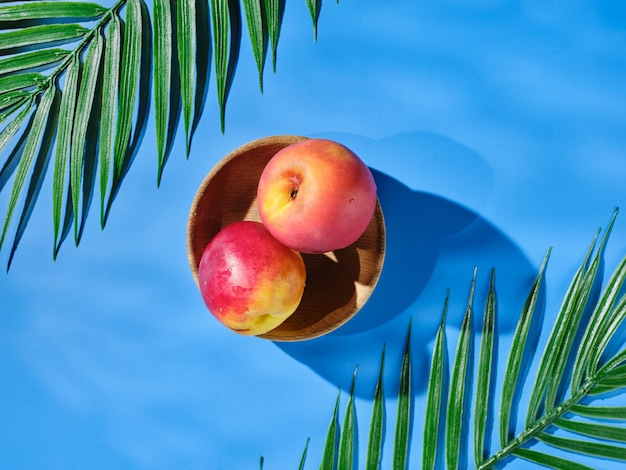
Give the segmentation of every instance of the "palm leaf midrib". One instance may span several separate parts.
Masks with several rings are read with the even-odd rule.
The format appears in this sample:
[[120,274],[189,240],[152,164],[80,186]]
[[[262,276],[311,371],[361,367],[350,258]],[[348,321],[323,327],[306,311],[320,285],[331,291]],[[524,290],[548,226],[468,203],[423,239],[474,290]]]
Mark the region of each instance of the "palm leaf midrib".
[[580,389],[568,399],[561,404],[553,408],[521,432],[513,439],[491,456],[484,460],[477,466],[477,470],[483,470],[491,468],[498,463],[502,461],[524,445],[536,438],[559,419],[568,413],[586,397],[594,386],[596,380],[589,378]]

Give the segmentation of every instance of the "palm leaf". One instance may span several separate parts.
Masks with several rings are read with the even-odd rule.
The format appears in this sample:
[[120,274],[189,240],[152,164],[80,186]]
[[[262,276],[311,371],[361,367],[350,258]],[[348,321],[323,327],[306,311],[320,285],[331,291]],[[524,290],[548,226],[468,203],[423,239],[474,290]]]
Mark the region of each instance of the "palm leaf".
[[[39,148],[33,162],[28,186],[25,190],[25,199],[17,225],[16,230],[7,264],[7,269],[10,267],[19,242],[23,234],[34,207],[34,203],[38,196],[42,187],[44,178],[44,174],[48,164],[51,153],[52,143],[55,130],[54,122],[58,109],[58,95],[55,90],[50,90],[41,98],[51,101],[42,103],[42,106],[48,114],[45,119],[45,123],[41,133],[41,138],[39,144]],[[34,134],[29,134],[29,138]]]
[[54,256],[56,257],[56,248],[58,245],[63,207],[67,163],[69,158],[70,149],[76,104],[80,66],[80,61],[75,57],[71,62],[67,71],[64,91],[62,95],[57,135],[58,135],[57,141],[53,180],[53,217],[54,239]]
[[55,96],[54,89],[49,88],[43,96],[41,101],[34,116],[31,129],[23,151],[17,168],[9,203],[0,239],[0,249],[4,242],[9,224],[16,207],[18,198],[21,192],[39,146],[46,124],[49,112]]
[[225,126],[225,111],[227,95],[227,81],[229,49],[229,21],[228,0],[211,0],[211,6],[213,25],[213,39],[215,46],[215,62],[216,82],[218,97],[218,102],[220,113],[220,124],[223,133]]
[[[35,97],[31,95],[17,108],[22,107],[20,112],[16,114],[15,118],[4,128],[0,134],[0,151],[3,151],[8,144],[18,131],[31,112],[35,103]],[[2,169],[6,168],[6,164]]]
[[461,326],[451,378],[447,410],[446,433],[446,459],[448,468],[454,469],[459,468],[463,453],[463,445],[462,441],[466,430],[466,406],[469,371],[471,367],[471,363],[473,336],[473,301],[475,288],[476,274],[475,269],[470,288],[467,305]]
[[495,356],[494,352],[495,346],[496,301],[495,282],[495,268],[492,272],[488,295],[484,311],[481,339],[480,355],[478,364],[474,418],[474,459],[477,464],[483,460],[490,444],[487,437],[489,421],[491,417],[492,391],[495,382],[492,378],[494,374],[495,364]]
[[277,52],[277,48],[279,37],[282,17],[283,9],[283,1],[279,0],[264,0],[267,25],[269,40],[272,51],[272,59],[273,71],[276,72]]
[[[622,260],[597,299],[591,295],[591,288],[601,277],[602,256],[616,216],[616,210],[601,242],[596,249],[596,238],[590,246],[566,293],[541,357],[537,358],[539,370],[528,402],[529,414],[519,423],[513,406],[520,398],[525,379],[524,364],[534,359],[537,330],[531,327],[538,305],[550,251],[545,255],[536,278],[531,287],[513,336],[504,378],[498,382],[495,377],[494,357],[499,356],[495,326],[496,302],[495,277],[493,271],[484,311],[479,360],[476,369],[471,367],[472,345],[472,302],[476,278],[474,274],[453,363],[449,369],[447,363],[445,326],[448,298],[445,303],[440,325],[436,335],[431,364],[424,421],[422,469],[438,468],[438,450],[445,448],[447,468],[457,468],[464,465],[471,450],[463,448],[468,429],[464,421],[468,394],[475,393],[473,454],[477,469],[487,469],[506,464],[507,459],[520,458],[540,466],[558,469],[587,470],[593,468],[576,462],[576,455],[586,455],[595,458],[626,461],[626,430],[621,422],[626,419],[626,407],[594,404],[595,398],[606,393],[623,394],[626,390],[626,348],[623,344],[623,329],[626,324],[626,294],[623,290],[626,257]],[[407,429],[410,393],[407,400],[408,377],[406,360],[409,356],[408,341],[403,357],[401,388],[398,399],[398,413],[395,427],[405,429],[395,434],[394,451],[392,468],[405,468],[408,462]],[[488,416],[493,415],[495,406],[493,385],[501,386],[500,446],[491,445],[488,438],[492,431]],[[547,348],[556,344],[563,348],[563,354],[573,360],[572,368],[565,365],[568,358],[554,358]],[[592,313],[584,323],[580,309],[586,306]],[[539,441],[547,446],[547,451],[528,448]],[[580,346],[574,352],[572,338],[583,338]],[[446,412],[445,431],[441,432],[443,422],[440,415]],[[561,455],[554,455],[549,448],[560,449]],[[450,387],[445,378],[451,373]]]
[[158,167],[157,184],[160,184],[165,157],[167,141],[169,104],[171,89],[171,73],[173,52],[172,47],[172,16],[170,0],[154,0],[155,29],[154,58],[154,90],[156,134]]
[[5,95],[13,91],[28,88],[36,87],[46,80],[46,78],[43,74],[30,72],[32,73],[24,73],[16,75],[7,76],[0,78],[0,95]]
[[321,10],[322,0],[306,0],[309,11],[313,25],[314,40],[317,41],[317,29],[320,12]]
[[626,461],[626,448],[597,442],[566,438],[542,432],[537,435],[537,438],[550,446],[571,452],[583,454],[598,457]]
[[4,75],[36,68],[40,68],[57,63],[67,57],[69,51],[59,48],[52,48],[18,54],[4,59],[0,59],[0,72]]
[[593,468],[580,464],[552,455],[523,448],[519,448],[514,453],[515,456],[519,457],[542,466],[562,470],[594,470]]
[[605,420],[609,419],[616,420],[626,420],[626,407],[606,406],[575,405],[574,405],[570,408],[570,412],[588,418]]
[[347,403],[340,435],[339,448],[338,455],[337,470],[351,470],[353,469],[355,445],[355,415],[354,394],[356,378],[358,367],[354,371],[351,387],[350,395]]
[[393,468],[396,470],[403,470],[407,468],[409,443],[410,439],[411,415],[412,402],[413,398],[411,394],[411,383],[412,379],[411,370],[411,324],[409,324],[404,352],[402,358],[402,362],[400,374],[400,382],[398,396],[398,402],[394,440],[393,455]]
[[385,348],[384,346],[381,358],[379,373],[376,384],[372,409],[372,413],[368,441],[366,464],[366,470],[377,470],[380,468],[382,452],[384,417],[384,403],[383,380],[383,376],[385,353]]
[[[178,4],[178,21],[177,25],[178,35],[178,56],[181,79],[181,88],[184,126],[186,138],[186,151],[188,156],[190,149],[190,142],[191,122],[193,110],[194,90],[194,64],[193,59],[196,47],[196,15],[195,0],[181,0]],[[227,45],[220,43],[216,50],[216,57]],[[223,103],[223,108],[220,113],[223,131],[224,126],[223,121],[223,115],[225,111],[225,103]],[[220,28],[219,32],[215,32],[216,35],[222,34],[227,37],[227,31]],[[217,23],[214,28],[218,28]],[[220,19],[222,18],[217,14]]]
[[298,469],[301,470],[303,470],[306,460],[307,453],[308,451],[308,447],[310,439],[308,438],[303,451]]
[[339,433],[338,428],[339,427],[338,422],[339,409],[340,389],[335,402],[335,405],[327,432],[321,465],[320,466],[320,470],[334,470],[337,457],[337,453],[338,437]]
[[511,433],[511,418],[513,403],[518,387],[519,380],[525,348],[530,330],[532,320],[539,298],[542,285],[543,277],[549,258],[550,250],[548,250],[541,265],[537,278],[533,284],[524,306],[514,334],[513,341],[505,373],[500,412],[500,442],[503,447],[509,442]]
[[118,116],[116,126],[116,135],[114,149],[114,178],[119,179],[122,175],[124,164],[127,157],[127,151],[130,145],[130,140],[133,123],[133,118],[139,85],[140,58],[141,50],[142,24],[141,14],[142,16],[141,0],[129,0],[127,4],[125,27],[123,38],[122,53],[120,71],[121,69]]
[[108,190],[110,173],[114,152],[115,125],[117,117],[118,94],[120,75],[121,40],[121,21],[117,15],[113,15],[107,27],[108,35],[105,39],[103,74],[108,80],[107,86],[103,86],[101,108],[99,153],[98,154],[100,182],[100,226],[105,227],[107,213],[105,203]]
[[89,32],[89,29],[78,24],[51,24],[47,25],[33,26],[6,32],[0,34],[0,51],[5,51],[13,49],[17,49],[26,46],[35,46],[40,47],[46,44],[69,42],[85,35]]
[[81,196],[84,163],[86,147],[87,131],[93,104],[93,97],[96,91],[96,86],[99,76],[103,46],[103,39],[101,34],[96,34],[89,47],[83,70],[77,98],[76,111],[74,118],[74,126],[72,130],[70,166],[70,181],[74,221],[74,240],[78,246],[80,221],[79,214],[79,203]]
[[94,3],[57,1],[53,2],[46,1],[7,5],[0,8],[0,21],[13,21],[57,18],[94,19],[99,17],[106,13],[107,9],[100,5]]
[[263,92],[263,75],[265,60],[265,55],[267,47],[267,41],[266,28],[264,24],[264,17],[262,0],[243,0],[247,23],[254,56],[256,62],[259,78],[259,85],[261,93]]
[[[32,1],[0,4],[0,153],[7,153],[0,172],[0,191],[14,178],[1,241],[6,238],[10,222],[22,195],[25,179],[34,157],[24,150],[32,132],[42,132],[35,117],[46,93],[61,96],[59,111],[49,116],[45,124],[57,130],[50,136],[50,147],[55,149],[52,168],[53,254],[55,258],[73,220],[75,243],[80,239],[81,229],[86,219],[92,190],[91,179],[99,172],[100,225],[104,228],[113,202],[140,142],[150,101],[146,95],[150,83],[154,83],[154,96],[158,186],[178,125],[178,108],[182,111],[186,154],[190,152],[192,135],[203,111],[209,61],[212,53],[216,70],[216,84],[221,128],[224,133],[227,95],[239,56],[239,4],[237,0],[210,0],[211,12],[202,0],[153,0],[154,8],[150,14],[143,0],[117,0],[109,7],[91,1]],[[244,4],[249,35],[262,87],[262,72],[267,48],[272,47],[274,69],[285,0],[242,0]],[[36,203],[37,192],[31,192],[28,205]],[[47,165],[42,166],[42,179],[45,175]],[[152,71],[144,70],[152,61]],[[26,227],[20,222],[20,231]]]
[[439,445],[438,437],[442,428],[443,421],[441,418],[445,408],[443,404],[446,400],[447,396],[446,394],[448,385],[446,380],[448,370],[447,366],[445,321],[446,319],[449,300],[449,292],[445,301],[441,322],[436,334],[430,370],[429,384],[425,414],[422,469],[429,470],[436,469]]

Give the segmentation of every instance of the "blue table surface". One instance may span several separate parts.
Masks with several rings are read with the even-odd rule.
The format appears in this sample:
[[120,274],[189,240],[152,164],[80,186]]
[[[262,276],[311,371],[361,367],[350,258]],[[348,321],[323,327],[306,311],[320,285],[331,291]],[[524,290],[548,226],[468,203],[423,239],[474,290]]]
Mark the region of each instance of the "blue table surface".
[[[599,227],[606,228],[616,206],[626,207],[626,8],[623,2],[558,2],[493,0],[436,2],[345,0],[324,3],[315,43],[306,2],[287,1],[275,75],[267,66],[264,93],[260,95],[252,52],[244,32],[238,68],[228,102],[225,134],[220,133],[214,76],[205,111],[187,161],[180,131],[159,189],[156,185],[156,148],[152,121],[104,231],[100,230],[95,201],[79,248],[67,241],[53,263],[50,182],[48,178],[9,272],[0,276],[0,468],[122,468],[257,469],[262,455],[267,469],[296,468],[309,437],[307,468],[317,468],[339,386],[343,411],[355,366],[359,366],[356,389],[360,467],[364,464],[371,403],[382,347],[386,344],[386,414],[394,419],[399,366],[408,324],[412,318],[414,419],[410,452],[411,468],[420,468],[425,390],[433,339],[449,288],[448,336],[453,349],[474,268],[478,267],[475,307],[481,313],[491,272],[495,268],[499,302],[500,373],[504,366],[511,334],[532,281],[548,248],[553,247],[547,272],[543,345],[569,282]],[[315,341],[282,343],[240,336],[222,327],[205,308],[187,265],[185,233],[188,211],[197,188],[207,172],[229,151],[256,138],[281,134],[334,138],[355,150],[374,171],[387,224],[388,250],[381,281],[366,308],[341,330]],[[619,214],[605,256],[607,277],[626,253],[626,220]],[[382,467],[390,468],[393,424],[387,430]],[[529,468],[524,462],[512,460],[506,468]],[[615,462],[602,460],[601,469],[620,468]],[[10,250],[0,252],[0,264],[6,265]],[[599,462],[581,457],[577,460],[596,467]],[[9,201],[5,190],[0,196],[3,207]]]

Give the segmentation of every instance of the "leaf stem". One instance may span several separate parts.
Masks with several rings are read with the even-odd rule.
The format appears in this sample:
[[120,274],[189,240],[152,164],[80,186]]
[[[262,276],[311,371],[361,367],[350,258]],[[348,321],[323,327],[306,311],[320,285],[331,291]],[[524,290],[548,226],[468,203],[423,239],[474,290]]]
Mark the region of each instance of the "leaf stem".
[[534,422],[532,426],[522,432],[510,441],[495,454],[482,462],[477,468],[477,470],[483,470],[491,468],[496,464],[512,454],[530,440],[534,438],[561,417],[571,410],[571,408],[579,403],[591,390],[594,386],[595,382],[595,376],[586,381],[578,391],[562,404],[554,408],[547,414]]
[[43,81],[38,88],[37,93],[41,93],[51,85],[56,79],[68,66],[77,56],[90,42],[103,25],[107,24],[112,18],[114,14],[126,4],[128,0],[118,0],[111,8],[107,10],[93,28],[89,31],[66,57],[58,65],[47,78],[47,80]]

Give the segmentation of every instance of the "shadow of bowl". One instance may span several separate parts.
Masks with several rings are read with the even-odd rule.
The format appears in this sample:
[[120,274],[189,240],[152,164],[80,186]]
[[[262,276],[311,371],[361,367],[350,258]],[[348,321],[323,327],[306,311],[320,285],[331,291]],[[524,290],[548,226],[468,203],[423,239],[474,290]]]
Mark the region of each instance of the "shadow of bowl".
[[427,347],[433,340],[440,322],[446,293],[450,292],[447,321],[451,327],[460,326],[467,303],[469,289],[474,270],[478,266],[474,298],[475,322],[479,330],[493,267],[497,269],[496,284],[498,295],[498,329],[500,333],[512,330],[516,324],[530,286],[536,275],[536,270],[518,246],[495,226],[475,212],[453,201],[434,194],[414,190],[383,172],[372,170],[377,185],[379,201],[385,213],[386,237],[385,263],[378,283],[368,302],[352,320],[324,337],[301,343],[276,343],[279,348],[333,384],[349,391],[354,366],[359,364],[359,377],[355,391],[356,396],[371,398],[378,372],[381,350],[386,346],[385,385],[390,396],[397,392],[400,362],[408,324],[412,323],[412,350],[415,364],[414,391],[422,390],[427,379]]

